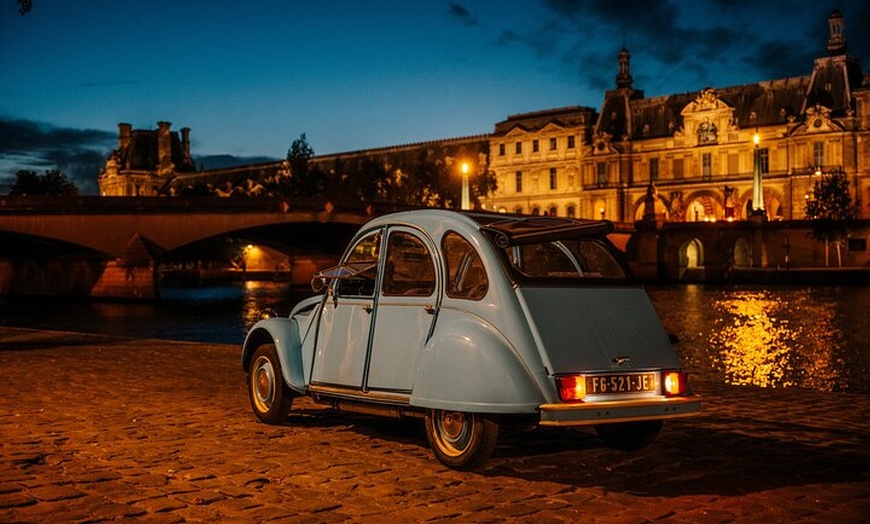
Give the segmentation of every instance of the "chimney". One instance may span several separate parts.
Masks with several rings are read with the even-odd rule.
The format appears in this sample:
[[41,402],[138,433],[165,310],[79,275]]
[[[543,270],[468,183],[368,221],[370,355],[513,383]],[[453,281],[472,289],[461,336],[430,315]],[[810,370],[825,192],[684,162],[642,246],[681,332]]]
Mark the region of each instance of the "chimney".
[[185,127],[180,129],[182,140],[182,145],[184,157],[188,159],[190,158],[190,128]]
[[170,129],[171,123],[169,122],[162,121],[158,123],[157,143],[158,149],[158,166],[168,166],[171,162],[172,158],[171,135]]
[[123,151],[127,148],[130,142],[131,138],[131,130],[132,126],[128,123],[118,123],[119,135],[118,150]]

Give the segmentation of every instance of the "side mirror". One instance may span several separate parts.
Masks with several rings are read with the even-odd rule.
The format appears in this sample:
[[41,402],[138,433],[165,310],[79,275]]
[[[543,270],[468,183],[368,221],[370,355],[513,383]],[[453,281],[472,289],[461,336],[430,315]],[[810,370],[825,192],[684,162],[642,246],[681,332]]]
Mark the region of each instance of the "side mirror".
[[314,276],[316,277],[312,278],[311,285],[312,290],[316,293],[320,293],[322,290],[326,288],[328,284],[328,280],[324,277]]

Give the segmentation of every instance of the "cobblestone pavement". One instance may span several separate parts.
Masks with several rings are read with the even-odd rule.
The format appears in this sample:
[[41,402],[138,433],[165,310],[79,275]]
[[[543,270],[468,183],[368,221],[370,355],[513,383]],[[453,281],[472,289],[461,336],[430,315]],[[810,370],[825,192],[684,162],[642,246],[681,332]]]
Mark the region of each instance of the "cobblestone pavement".
[[144,522],[366,522],[599,522],[867,522],[870,517],[870,396],[695,384],[706,400],[702,416],[668,423],[654,445],[634,454],[605,448],[591,433],[574,430],[505,430],[493,458],[479,471],[464,473],[446,469],[430,455],[420,421],[402,421],[336,413],[302,399],[285,426],[258,424],[248,406],[237,347],[0,328],[0,522],[94,522],[129,519]]

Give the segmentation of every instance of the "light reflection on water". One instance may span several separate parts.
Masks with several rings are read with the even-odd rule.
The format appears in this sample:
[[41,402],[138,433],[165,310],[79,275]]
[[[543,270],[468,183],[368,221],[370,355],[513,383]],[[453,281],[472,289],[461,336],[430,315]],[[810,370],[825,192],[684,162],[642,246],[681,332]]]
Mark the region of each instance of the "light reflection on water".
[[870,392],[870,380],[867,376],[870,336],[865,317],[870,308],[870,289],[862,287],[717,288],[692,285],[677,287],[649,287],[648,291],[668,331],[677,335],[678,341],[675,347],[687,367],[702,378],[731,384],[767,387],[799,387],[827,391]]
[[[870,324],[866,321],[870,307],[870,286],[844,287],[721,287],[697,285],[678,286],[648,286],[647,290],[668,332],[677,335],[676,350],[686,368],[696,377],[712,382],[769,387],[800,387],[828,391],[870,392]],[[157,338],[240,345],[261,309],[268,307],[285,316],[295,303],[312,294],[310,289],[294,289],[281,282],[218,283],[207,286],[167,286],[161,289],[162,300],[153,303],[108,302],[11,297],[0,297],[0,325],[97,333],[144,338]]]

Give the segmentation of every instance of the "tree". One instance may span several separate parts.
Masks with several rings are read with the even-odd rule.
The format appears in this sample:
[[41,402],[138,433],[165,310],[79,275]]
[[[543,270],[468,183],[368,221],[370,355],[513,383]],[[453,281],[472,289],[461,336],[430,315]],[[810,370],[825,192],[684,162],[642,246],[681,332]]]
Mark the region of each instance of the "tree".
[[314,156],[314,151],[307,142],[305,133],[302,133],[299,138],[293,141],[287,155],[287,160],[290,166],[290,191],[292,194],[315,195],[323,192],[325,183],[324,176],[316,167],[312,168],[312,159]]
[[16,174],[16,179],[10,189],[10,195],[27,196],[75,196],[79,194],[77,186],[71,181],[67,177],[64,173],[58,170],[47,170],[44,175],[40,176],[35,171],[27,170],[19,170]]
[[836,171],[822,176],[815,181],[812,192],[806,199],[806,216],[812,223],[811,236],[817,240],[825,242],[825,265],[829,266],[829,244],[833,241],[837,249],[838,265],[842,266],[841,247],[848,235],[848,222],[856,217],[857,211],[849,191],[849,182],[844,172]]

